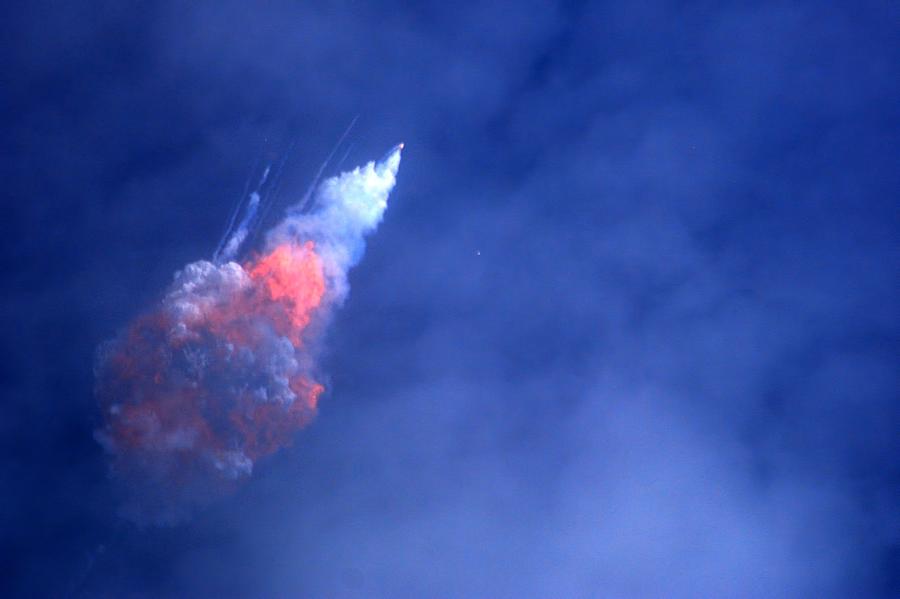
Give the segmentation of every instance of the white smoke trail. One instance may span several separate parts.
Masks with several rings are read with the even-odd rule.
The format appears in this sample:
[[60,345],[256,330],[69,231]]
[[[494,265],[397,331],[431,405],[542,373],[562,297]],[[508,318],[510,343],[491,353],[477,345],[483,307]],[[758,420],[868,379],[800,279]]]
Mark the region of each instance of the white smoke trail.
[[267,235],[267,247],[274,247],[286,241],[309,240],[313,241],[323,262],[327,283],[326,289],[337,303],[343,301],[347,293],[347,271],[361,259],[365,247],[364,237],[375,229],[381,221],[387,205],[387,199],[395,184],[403,147],[402,143],[396,146],[380,161],[367,164],[326,180],[319,186],[314,197],[311,211],[306,212],[303,200],[288,210],[287,217]]

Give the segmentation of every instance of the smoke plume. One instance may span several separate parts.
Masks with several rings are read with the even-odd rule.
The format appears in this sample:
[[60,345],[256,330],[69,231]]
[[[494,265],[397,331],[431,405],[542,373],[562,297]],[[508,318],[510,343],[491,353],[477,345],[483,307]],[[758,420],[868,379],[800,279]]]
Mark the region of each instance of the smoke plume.
[[316,370],[315,347],[331,311],[345,299],[348,290],[347,271],[363,257],[364,237],[378,227],[399,166],[402,143],[383,159],[323,181],[308,210],[306,198],[288,210],[286,217],[266,235],[262,251],[240,262],[235,259],[252,226],[261,198],[257,192],[251,194],[241,223],[217,251],[214,259],[194,262],[180,270],[159,304],[135,319],[122,333],[99,348],[96,366],[96,391],[104,423],[95,436],[111,456],[111,468],[129,491],[123,513],[135,521],[161,523],[177,521],[250,476],[257,461],[290,444],[295,433],[313,420],[323,388]]

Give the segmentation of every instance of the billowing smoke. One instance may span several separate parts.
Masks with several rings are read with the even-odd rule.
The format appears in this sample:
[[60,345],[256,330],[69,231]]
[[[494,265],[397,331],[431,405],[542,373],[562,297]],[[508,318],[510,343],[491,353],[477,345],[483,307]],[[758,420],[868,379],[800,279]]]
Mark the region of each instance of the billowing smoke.
[[175,522],[250,476],[257,461],[290,444],[295,433],[315,417],[318,401],[324,389],[316,370],[315,347],[331,311],[347,297],[347,270],[359,261],[364,249],[364,237],[380,223],[399,166],[402,143],[383,159],[323,181],[310,202],[308,197],[289,210],[285,218],[266,235],[263,250],[241,262],[235,259],[253,227],[260,201],[259,191],[252,192],[238,227],[223,241],[212,261],[199,260],[180,270],[160,303],[99,349],[96,367],[96,390],[104,423],[95,435],[111,456],[112,470],[129,490],[124,514],[139,522]]

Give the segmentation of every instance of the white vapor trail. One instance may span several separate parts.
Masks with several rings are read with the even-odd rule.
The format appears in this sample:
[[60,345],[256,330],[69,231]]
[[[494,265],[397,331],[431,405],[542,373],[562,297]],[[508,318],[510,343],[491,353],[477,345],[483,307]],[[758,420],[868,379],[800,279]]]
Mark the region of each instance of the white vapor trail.
[[375,229],[382,220],[388,197],[395,184],[403,147],[402,143],[396,146],[379,162],[372,161],[363,166],[327,179],[318,187],[312,201],[312,208],[307,211],[305,199],[289,208],[285,219],[269,232],[266,245],[271,248],[287,241],[308,240],[315,242],[317,252],[323,260],[327,292],[333,295],[330,299],[339,304],[348,293],[347,271],[361,259],[365,246],[364,237]]

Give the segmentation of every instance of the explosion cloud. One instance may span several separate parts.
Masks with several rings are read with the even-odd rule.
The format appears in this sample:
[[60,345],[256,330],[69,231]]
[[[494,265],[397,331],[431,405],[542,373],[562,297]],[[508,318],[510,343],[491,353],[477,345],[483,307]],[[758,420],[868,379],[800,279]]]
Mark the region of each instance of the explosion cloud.
[[263,251],[241,262],[234,259],[247,236],[261,199],[258,192],[251,194],[243,220],[212,259],[193,262],[178,272],[161,302],[100,348],[96,366],[96,391],[104,423],[95,436],[111,456],[112,470],[131,491],[123,513],[138,522],[175,522],[249,476],[258,460],[290,444],[295,433],[314,418],[323,386],[316,375],[315,343],[330,313],[347,296],[347,271],[362,258],[365,235],[375,230],[381,219],[399,167],[402,143],[383,159],[323,181],[307,211],[305,199],[287,211],[286,218],[266,235]]

